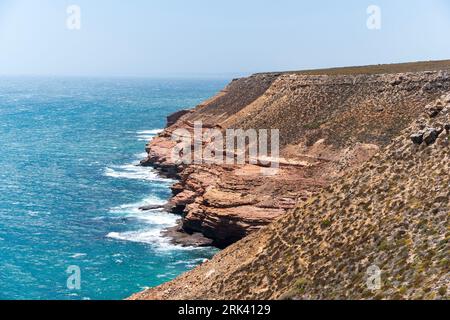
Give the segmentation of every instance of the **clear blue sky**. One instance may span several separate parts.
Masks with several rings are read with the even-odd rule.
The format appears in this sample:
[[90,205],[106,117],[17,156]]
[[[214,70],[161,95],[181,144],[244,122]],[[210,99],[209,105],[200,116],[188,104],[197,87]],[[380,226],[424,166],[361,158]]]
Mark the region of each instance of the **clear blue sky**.
[[[450,58],[450,1],[446,0],[277,0],[70,0],[0,0],[0,74],[119,76],[203,75],[214,74],[244,74],[262,71],[291,70],[310,68],[442,59]],[[71,31],[66,28],[67,6],[75,3],[81,7],[81,31]],[[371,4],[378,5],[382,11],[382,30],[369,30],[366,25],[367,16],[366,9]]]

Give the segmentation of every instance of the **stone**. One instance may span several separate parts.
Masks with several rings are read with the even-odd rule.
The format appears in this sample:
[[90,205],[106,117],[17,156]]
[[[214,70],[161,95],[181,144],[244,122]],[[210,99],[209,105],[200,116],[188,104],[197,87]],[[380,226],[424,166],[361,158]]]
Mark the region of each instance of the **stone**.
[[428,146],[433,144],[435,142],[439,135],[439,133],[438,129],[432,128],[428,128],[430,129],[427,129],[423,136],[423,139],[424,141]]
[[390,83],[392,86],[396,86],[400,85],[403,81],[404,80],[403,76],[400,76],[398,77],[390,82]]
[[444,125],[444,129],[445,129],[447,134],[450,134],[450,123]]
[[423,88],[423,91],[432,91],[434,88],[432,84],[431,83],[427,83],[423,86],[422,90]]
[[444,105],[440,102],[439,102],[434,105],[430,106],[427,108],[427,112],[430,118],[434,118],[439,115],[442,110],[444,109]]
[[410,136],[411,139],[414,144],[421,145],[423,143],[424,133],[415,133]]
[[168,228],[163,231],[162,234],[170,239],[171,244],[179,245],[185,247],[208,247],[214,245],[214,240],[207,238],[200,233],[192,233],[192,234],[185,232],[181,226],[180,221],[177,226]]
[[139,207],[139,210],[143,211],[147,211],[161,209],[165,208],[165,206],[163,205],[149,205],[145,206]]

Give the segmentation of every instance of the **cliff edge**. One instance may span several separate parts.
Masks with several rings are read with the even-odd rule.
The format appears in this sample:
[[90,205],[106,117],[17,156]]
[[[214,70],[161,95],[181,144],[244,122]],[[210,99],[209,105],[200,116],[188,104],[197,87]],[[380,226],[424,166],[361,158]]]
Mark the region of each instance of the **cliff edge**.
[[[423,106],[432,102],[450,89],[450,61],[321,70],[299,72],[258,74],[233,81],[217,95],[192,110],[183,110],[169,117],[167,129],[147,145],[149,157],[142,164],[157,167],[164,174],[180,180],[173,188],[173,196],[169,204],[171,210],[182,215],[180,226],[167,233],[178,243],[215,245],[219,247],[226,247],[269,224],[335,181],[367,161],[399,135],[401,131],[423,112]],[[231,129],[279,129],[281,150],[279,158],[280,167],[277,174],[272,176],[262,175],[258,164],[238,165],[222,165],[202,164],[180,165],[173,162],[171,155],[177,142],[172,140],[174,130],[183,129],[193,133],[195,121],[202,121],[204,128]],[[204,239],[194,242],[185,235],[201,234]]]
[[168,283],[136,295],[131,299],[447,299],[450,267],[448,256],[449,251],[450,175],[450,93],[418,108],[416,119],[395,135],[390,143],[371,159],[358,168],[345,174],[330,185],[297,206],[271,224],[224,250],[210,261]]

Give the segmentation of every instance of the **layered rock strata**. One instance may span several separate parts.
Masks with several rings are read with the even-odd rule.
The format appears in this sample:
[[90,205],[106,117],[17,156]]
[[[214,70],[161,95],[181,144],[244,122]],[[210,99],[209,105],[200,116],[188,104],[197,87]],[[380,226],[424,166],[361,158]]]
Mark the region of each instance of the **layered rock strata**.
[[[345,174],[327,187],[279,218],[274,222],[224,250],[211,260],[171,282],[136,295],[131,299],[448,299],[450,266],[449,262],[450,168],[450,95],[446,95],[418,110],[415,121],[391,137],[392,142],[364,165]],[[435,132],[433,139],[426,141],[426,133]],[[407,110],[415,114],[414,107]]]
[[[216,246],[225,247],[262,228],[340,177],[368,160],[382,148],[388,144],[414,119],[423,111],[423,107],[450,89],[450,76],[446,70],[407,73],[378,74],[374,72],[366,74],[347,74],[343,75],[288,73],[259,74],[233,81],[218,95],[189,111],[182,111],[169,117],[167,129],[147,145],[148,157],[142,164],[154,166],[163,174],[179,179],[178,183],[173,186],[173,197],[170,201],[171,210],[182,215],[181,226],[169,234],[180,243],[185,243],[187,234],[200,233]],[[280,168],[277,174],[272,176],[263,175],[259,165],[209,165],[205,164],[177,165],[172,158],[172,152],[177,143],[171,139],[176,129],[184,129],[192,133],[195,121],[202,121],[203,127],[221,129],[279,129],[281,153],[279,160]],[[416,140],[434,138],[424,137],[425,133]]]

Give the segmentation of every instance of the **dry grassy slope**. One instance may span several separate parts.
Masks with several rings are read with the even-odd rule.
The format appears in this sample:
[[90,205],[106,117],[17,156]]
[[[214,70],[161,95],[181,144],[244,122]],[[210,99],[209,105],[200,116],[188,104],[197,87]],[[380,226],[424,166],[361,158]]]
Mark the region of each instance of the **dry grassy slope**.
[[444,92],[450,90],[450,60],[438,61],[315,70],[256,74],[246,78],[236,79],[217,95],[201,104],[180,119],[191,122],[202,120],[205,125],[212,126],[219,125],[223,128],[262,129],[281,129],[281,146],[294,145],[309,146],[324,137],[326,144],[338,148],[353,146],[356,142],[380,145],[387,145],[390,141],[391,137],[417,117],[420,107],[437,98]]
[[268,74],[288,74],[311,75],[363,75],[386,74],[412,72],[435,71],[445,70],[450,71],[450,60],[441,60],[439,61],[426,61],[390,64],[359,66],[341,67],[321,69],[308,70],[281,72],[265,73]]
[[[437,299],[447,297],[450,277],[449,251],[450,179],[450,162],[449,132],[443,131],[435,144],[418,146],[411,143],[410,135],[418,131],[421,125],[439,127],[450,123],[450,98],[446,97],[444,104],[448,106],[435,118],[423,117],[401,132],[388,147],[359,169],[348,174],[332,185],[271,225],[251,235],[220,253],[214,259],[183,275],[171,282],[132,297],[142,299],[271,299],[277,298],[320,299],[424,298]],[[372,265],[378,265],[382,271],[382,289],[378,291],[369,291],[366,286],[367,268]]]
[[281,130],[281,146],[294,145],[309,146],[324,137],[326,144],[338,148],[351,146],[358,142],[379,145],[389,144],[391,137],[413,120],[420,111],[420,107],[437,98],[444,92],[450,89],[450,60],[441,61],[358,67],[340,68],[282,73],[264,73],[234,80],[218,95],[200,105],[182,119],[190,122],[201,120],[207,125],[219,125],[224,128],[263,129],[273,128]]
[[246,106],[250,104],[264,93],[272,84],[278,76],[278,74],[261,74],[234,80],[223,90],[217,95],[211,99],[206,101],[197,107],[194,112],[183,118],[192,122],[200,120],[204,122],[207,125],[215,125],[220,123]]
[[339,148],[353,145],[358,142],[379,145],[387,145],[391,138],[413,120],[419,113],[422,106],[435,99],[450,88],[449,76],[447,72],[443,72],[409,73],[401,74],[337,76],[321,75],[317,76],[294,74],[281,75],[262,96],[225,121],[222,125],[226,127],[245,128],[280,128],[281,145],[298,144],[311,145],[323,138],[326,144]]

